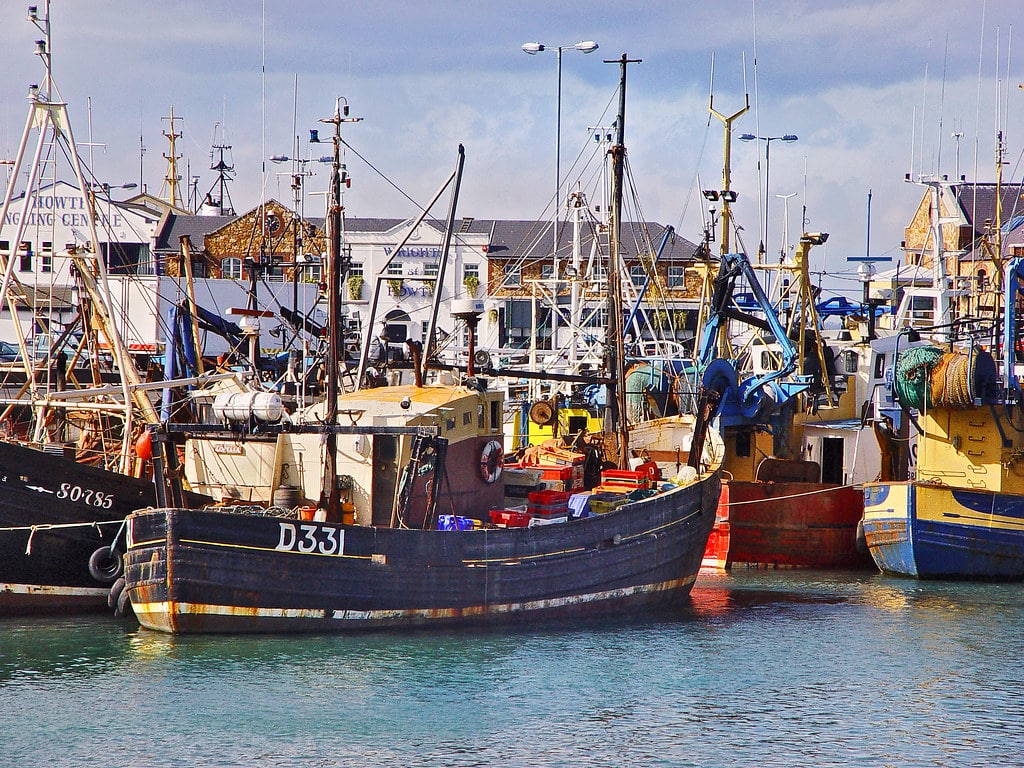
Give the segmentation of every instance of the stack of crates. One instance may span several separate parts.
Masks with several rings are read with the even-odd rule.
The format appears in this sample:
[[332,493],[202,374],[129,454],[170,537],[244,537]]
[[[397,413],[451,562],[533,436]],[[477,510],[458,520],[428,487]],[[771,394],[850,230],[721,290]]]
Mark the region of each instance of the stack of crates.
[[628,494],[639,489],[648,489],[650,484],[649,476],[646,472],[630,470],[604,470],[601,474],[601,484],[594,491],[620,494]]
[[547,490],[570,491],[583,489],[585,454],[580,453],[561,447],[547,445],[541,447],[537,453],[537,463],[536,468],[542,470],[542,480]]
[[531,516],[549,519],[568,516],[568,501],[571,494],[567,492],[548,490],[542,490],[529,493],[527,511]]

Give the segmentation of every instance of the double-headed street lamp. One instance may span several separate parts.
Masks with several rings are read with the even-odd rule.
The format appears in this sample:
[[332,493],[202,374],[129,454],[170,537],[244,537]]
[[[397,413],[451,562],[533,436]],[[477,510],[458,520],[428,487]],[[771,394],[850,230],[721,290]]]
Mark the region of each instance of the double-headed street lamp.
[[766,242],[768,241],[770,188],[770,146],[772,141],[782,141],[786,143],[792,143],[798,141],[798,136],[791,134],[787,134],[780,136],[761,136],[745,133],[737,137],[742,141],[748,142],[756,140],[765,141],[766,145],[765,160],[765,218],[759,250],[759,262],[766,252]]
[[[534,55],[546,51],[555,51],[557,55],[556,123],[556,145],[555,150],[556,180],[554,204],[554,253],[557,253],[558,243],[558,224],[560,200],[560,132],[561,110],[561,69],[562,51],[567,50],[575,50],[587,54],[591,53],[598,49],[599,45],[593,41],[582,41],[570,46],[549,46],[536,42],[525,42],[521,47],[526,54]],[[555,274],[556,281],[558,276]]]

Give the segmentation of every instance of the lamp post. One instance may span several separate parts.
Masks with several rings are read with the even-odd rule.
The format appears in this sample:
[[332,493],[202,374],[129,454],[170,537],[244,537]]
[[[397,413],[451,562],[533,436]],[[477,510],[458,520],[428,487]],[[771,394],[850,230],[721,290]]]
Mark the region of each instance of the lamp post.
[[554,205],[554,248],[556,253],[558,246],[558,225],[560,201],[560,132],[561,110],[561,71],[562,51],[567,50],[575,50],[587,54],[591,53],[598,49],[599,45],[593,41],[582,41],[570,46],[549,46],[536,42],[525,42],[521,47],[524,52],[530,55],[534,55],[546,51],[555,51],[557,63],[556,112],[556,132],[555,153],[556,179]]
[[786,143],[792,143],[798,141],[798,136],[791,134],[787,134],[780,136],[761,136],[745,133],[737,137],[742,141],[747,142],[757,140],[764,141],[766,145],[765,160],[765,216],[758,256],[759,264],[766,252],[766,243],[768,239],[769,223],[770,182],[770,146],[772,141],[782,141]]
[[561,184],[560,173],[560,133],[561,111],[561,73],[562,51],[567,50],[575,50],[587,54],[594,52],[600,46],[595,41],[582,41],[570,46],[547,46],[538,42],[528,42],[521,45],[522,50],[531,56],[546,51],[555,51],[557,64],[556,109],[556,131],[555,154],[556,178],[554,204],[552,271],[554,283],[554,304],[551,315],[551,335],[553,348],[558,348],[556,335],[558,308],[558,260],[559,230],[560,188]]

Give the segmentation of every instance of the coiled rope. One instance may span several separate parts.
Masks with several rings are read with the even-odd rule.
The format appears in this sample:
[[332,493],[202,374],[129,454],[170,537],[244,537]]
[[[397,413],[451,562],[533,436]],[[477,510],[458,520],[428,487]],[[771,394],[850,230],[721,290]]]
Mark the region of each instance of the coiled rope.
[[975,375],[976,356],[958,353],[944,352],[938,347],[924,346],[911,348],[899,354],[894,369],[894,394],[903,405],[921,410],[933,407],[967,407],[974,404],[972,383]]

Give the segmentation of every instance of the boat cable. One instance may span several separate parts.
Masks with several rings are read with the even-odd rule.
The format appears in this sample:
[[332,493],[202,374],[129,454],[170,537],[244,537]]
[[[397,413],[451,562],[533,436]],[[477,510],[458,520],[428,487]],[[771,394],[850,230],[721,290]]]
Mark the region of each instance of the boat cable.
[[30,531],[25,554],[31,554],[31,550],[32,540],[36,532],[63,529],[87,527],[95,528],[100,532],[100,526],[105,525],[121,524],[125,521],[121,519],[108,520],[70,523],[37,524],[21,526],[12,526],[0,527],[0,533],[9,533],[21,531]]
[[730,502],[724,505],[728,507],[749,505],[756,504],[763,504],[791,499],[832,493],[850,488],[855,489],[861,487],[856,484],[847,484],[832,486],[812,491],[777,496],[773,496],[769,498]]

